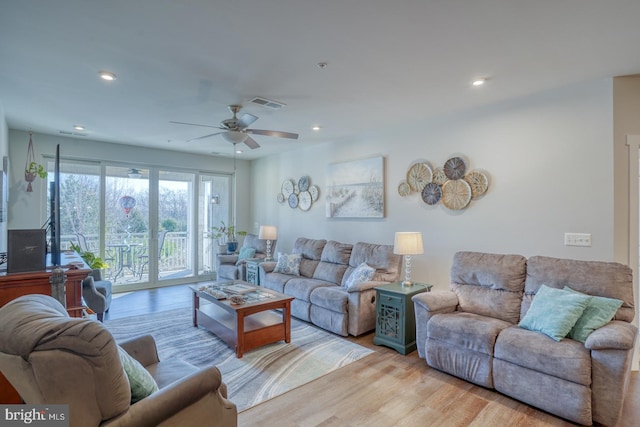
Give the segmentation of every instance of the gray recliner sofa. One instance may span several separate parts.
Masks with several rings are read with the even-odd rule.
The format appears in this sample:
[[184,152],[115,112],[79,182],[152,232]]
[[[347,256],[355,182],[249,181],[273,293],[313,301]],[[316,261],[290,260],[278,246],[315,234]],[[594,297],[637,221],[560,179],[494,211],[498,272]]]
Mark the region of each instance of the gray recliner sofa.
[[[261,286],[295,297],[291,304],[291,311],[293,316],[340,335],[345,336],[349,335],[357,336],[375,329],[376,314],[375,287],[387,283],[397,281],[400,277],[402,257],[393,253],[393,245],[382,245],[359,242],[354,245],[332,241],[298,238],[295,242],[292,253],[301,255],[300,276],[273,272],[276,262],[262,262],[259,267]],[[345,284],[357,266],[365,263],[376,270],[371,281],[361,283],[347,289]]]
[[[614,426],[619,420],[628,383],[637,328],[630,323],[634,317],[632,270],[626,266],[611,262],[583,261],[534,256],[528,259],[518,255],[502,255],[471,252],[455,253],[451,271],[450,291],[423,293],[413,297],[416,316],[417,345],[420,357],[426,359],[428,365],[487,388],[493,388],[504,394],[576,423],[590,425],[594,422]],[[518,323],[525,315],[542,285],[560,289],[566,286],[586,294],[623,300],[613,320],[590,334],[584,343],[567,338],[556,341],[546,335],[519,327]]]

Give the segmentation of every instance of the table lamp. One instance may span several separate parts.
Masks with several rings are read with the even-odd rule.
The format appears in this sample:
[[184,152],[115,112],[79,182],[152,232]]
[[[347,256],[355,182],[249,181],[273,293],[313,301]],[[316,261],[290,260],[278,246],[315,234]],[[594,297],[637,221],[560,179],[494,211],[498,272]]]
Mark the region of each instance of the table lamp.
[[413,284],[410,279],[411,267],[411,255],[423,254],[423,245],[421,232],[396,232],[394,242],[394,254],[403,255],[405,263],[405,279],[402,283],[403,286],[409,286]]
[[259,234],[258,238],[262,240],[266,240],[266,256],[265,261],[272,261],[271,254],[271,241],[277,239],[277,227],[268,225],[262,225],[259,230]]

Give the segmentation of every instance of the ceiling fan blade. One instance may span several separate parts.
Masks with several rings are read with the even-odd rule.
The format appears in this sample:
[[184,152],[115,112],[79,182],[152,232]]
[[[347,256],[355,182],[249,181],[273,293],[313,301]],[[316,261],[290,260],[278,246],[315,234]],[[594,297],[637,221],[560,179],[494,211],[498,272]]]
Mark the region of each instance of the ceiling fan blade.
[[257,116],[248,113],[244,113],[237,122],[237,125],[241,128],[245,128],[255,122],[258,118]]
[[294,139],[298,139],[298,134],[286,132],[269,130],[255,129],[245,129],[245,132],[253,134],[263,135],[268,136],[286,138]]
[[220,129],[220,126],[216,126],[200,124],[191,123],[174,121],[170,121],[170,123],[195,126],[205,127],[216,128]]
[[212,136],[213,136],[223,133],[221,132],[218,132],[210,134],[195,138],[188,140],[185,142],[190,142],[203,139],[208,138]]
[[254,139],[249,136],[248,135],[244,142],[249,148],[254,149],[259,148],[260,146]]

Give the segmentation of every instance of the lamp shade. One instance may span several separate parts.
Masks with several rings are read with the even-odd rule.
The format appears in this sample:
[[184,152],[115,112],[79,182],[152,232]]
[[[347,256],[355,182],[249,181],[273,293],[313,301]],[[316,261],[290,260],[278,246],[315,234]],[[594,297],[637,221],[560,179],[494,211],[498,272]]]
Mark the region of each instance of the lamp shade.
[[394,254],[405,255],[415,255],[424,253],[423,247],[422,236],[421,232],[396,232],[394,242]]
[[258,238],[262,240],[276,240],[277,238],[277,228],[276,226],[266,225],[262,225],[264,226],[260,226]]

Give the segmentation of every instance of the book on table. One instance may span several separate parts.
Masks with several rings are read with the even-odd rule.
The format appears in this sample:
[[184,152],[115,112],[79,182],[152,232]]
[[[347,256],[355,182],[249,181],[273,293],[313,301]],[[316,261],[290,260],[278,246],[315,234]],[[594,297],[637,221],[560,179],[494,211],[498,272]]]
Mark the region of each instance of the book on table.
[[238,283],[228,286],[224,287],[224,291],[227,292],[242,295],[256,290],[256,287]]

